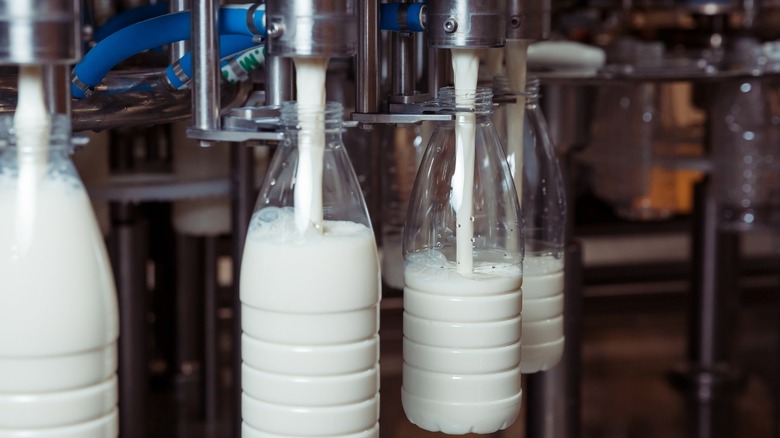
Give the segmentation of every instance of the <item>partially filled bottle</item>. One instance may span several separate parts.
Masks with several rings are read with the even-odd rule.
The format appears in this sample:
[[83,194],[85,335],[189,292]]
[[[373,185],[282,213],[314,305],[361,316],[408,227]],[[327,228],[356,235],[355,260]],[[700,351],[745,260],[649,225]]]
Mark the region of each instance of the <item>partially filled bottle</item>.
[[[523,99],[525,103],[524,122],[520,124],[515,120],[506,119],[506,136],[521,135],[521,139],[506,138],[507,155],[517,191],[520,197],[525,227],[525,250],[523,288],[523,316],[522,329],[523,335],[521,369],[522,373],[533,373],[549,369],[560,361],[564,348],[563,320],[564,298],[564,238],[566,219],[566,209],[565,188],[560,168],[543,113],[539,105],[539,78],[528,78]],[[522,125],[521,131],[514,134],[509,127]],[[506,111],[507,117],[515,112]]]
[[[241,270],[240,291],[242,306],[242,341],[243,437],[308,436],[362,438],[378,438],[379,394],[379,370],[378,305],[380,297],[380,275],[376,244],[362,193],[341,139],[342,125],[342,106],[336,103],[328,103],[323,111],[303,109],[292,101],[281,106],[281,122],[285,131],[285,139],[277,149],[263,183],[247,236]],[[312,130],[302,130],[301,126],[316,127]]]
[[403,250],[405,260],[403,334],[403,376],[402,399],[404,411],[411,422],[427,430],[455,434],[495,432],[511,425],[518,415],[521,399],[520,358],[523,238],[520,207],[505,155],[491,121],[492,93],[487,89],[479,89],[469,96],[457,96],[453,88],[445,88],[439,93],[442,111],[454,113],[456,121],[439,123],[424,154],[412,193],[404,233]]
[[1,116],[0,121],[0,280],[3,285],[0,289],[0,437],[61,438],[112,438],[118,435],[117,406],[117,359],[118,313],[115,286],[104,242],[87,194],[69,156],[71,149],[70,119],[63,116],[52,116],[50,127],[41,125],[46,131],[19,140],[12,116]]

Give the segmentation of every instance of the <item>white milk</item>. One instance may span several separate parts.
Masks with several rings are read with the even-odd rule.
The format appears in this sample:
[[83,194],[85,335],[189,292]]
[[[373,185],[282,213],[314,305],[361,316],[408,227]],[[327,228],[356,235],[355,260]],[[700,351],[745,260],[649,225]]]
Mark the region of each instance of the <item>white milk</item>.
[[474,273],[462,276],[450,262],[412,255],[407,261],[405,272],[405,297],[404,309],[404,359],[402,401],[405,412],[410,421],[427,430],[455,434],[496,432],[511,425],[518,415],[521,400],[520,371],[521,289],[523,278],[520,266],[495,263],[489,265],[475,261]]
[[[515,104],[506,104],[507,132],[507,143],[506,148],[508,161],[514,180],[517,193],[519,197],[523,197],[523,149],[525,114],[525,104],[526,100],[524,95],[518,95]],[[510,89],[515,92],[524,93],[526,89],[527,53],[529,41],[525,40],[507,40],[505,48],[506,74]]]
[[323,221],[322,234],[309,232],[302,237],[298,234],[293,210],[271,207],[254,213],[248,234],[242,264],[240,292],[243,306],[242,323],[244,334],[243,370],[242,375],[244,436],[360,436],[376,427],[378,419],[378,306],[380,295],[380,281],[377,251],[372,231],[366,226],[350,222]]
[[[115,288],[105,247],[87,195],[80,181],[70,176],[50,174],[36,184],[36,191],[20,193],[19,180],[8,176],[0,177],[0,220],[0,391],[0,406],[5,416],[0,414],[0,436],[51,436],[116,437],[116,343],[118,335],[118,313]],[[34,215],[7,214],[19,212],[20,196],[25,196],[24,204]],[[31,235],[19,237],[18,231],[22,226],[33,231]]]
[[[473,199],[475,160],[476,117],[475,112],[462,112],[456,114],[455,134],[456,138],[456,157],[455,168],[452,180],[452,197],[453,207],[456,211],[457,229],[456,233],[457,245],[457,268],[459,273],[466,274],[471,273],[473,266],[473,247],[472,243],[473,233]],[[452,49],[452,62],[455,81],[455,100],[456,108],[474,106],[478,78],[479,54],[478,49]]]
[[324,120],[325,100],[325,82],[328,62],[328,58],[293,58],[296,69],[296,82],[298,101],[298,120],[300,127],[298,135],[298,144],[299,160],[294,191],[295,218],[298,232],[302,234],[310,227],[320,231],[323,219],[322,189],[323,162],[325,146]]
[[523,304],[523,351],[521,369],[523,373],[532,373],[549,369],[559,362],[563,352],[563,320],[564,264],[563,259],[550,256],[540,256],[526,255],[524,262]]

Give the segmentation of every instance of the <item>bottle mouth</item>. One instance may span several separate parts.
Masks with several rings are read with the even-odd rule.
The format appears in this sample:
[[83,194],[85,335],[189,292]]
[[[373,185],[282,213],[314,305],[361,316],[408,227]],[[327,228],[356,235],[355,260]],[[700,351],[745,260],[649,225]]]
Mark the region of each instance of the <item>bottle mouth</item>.
[[439,92],[439,104],[443,111],[450,112],[471,112],[479,114],[487,114],[492,112],[493,108],[493,93],[492,89],[485,87],[480,87],[474,90],[456,92],[455,87],[442,87]]
[[[48,126],[42,126],[42,129],[48,130],[47,143],[40,146],[53,150],[71,150],[71,133],[71,118],[63,114],[52,114],[50,118]],[[4,148],[13,149],[18,148],[17,131],[15,126],[13,113],[5,115],[0,115],[0,148]]]
[[538,77],[534,76],[528,76],[526,79],[526,85],[523,91],[511,89],[507,76],[495,76],[493,79],[493,93],[497,98],[516,97],[524,97],[527,99],[539,99],[540,81]]
[[317,108],[303,106],[297,101],[286,101],[281,103],[280,110],[280,122],[281,126],[289,130],[301,130],[300,121],[301,117],[310,119],[314,118],[323,125],[326,131],[337,130],[341,131],[343,124],[343,105],[339,102],[326,102],[324,110]]

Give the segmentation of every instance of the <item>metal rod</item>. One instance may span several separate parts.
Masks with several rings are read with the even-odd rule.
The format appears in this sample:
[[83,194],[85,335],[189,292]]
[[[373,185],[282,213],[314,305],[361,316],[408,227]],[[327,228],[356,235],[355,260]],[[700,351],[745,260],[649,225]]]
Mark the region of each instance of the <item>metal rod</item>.
[[204,286],[202,280],[192,272],[200,272],[203,258],[203,252],[200,239],[195,236],[179,234],[176,237],[176,319],[176,365],[175,370],[176,396],[182,419],[186,421],[203,418],[203,355],[204,321],[200,316],[204,298]]
[[[184,40],[171,44],[170,49],[170,62],[172,63],[177,61],[189,51],[189,41]],[[191,0],[170,0],[169,5],[169,13],[175,13],[191,9]]]
[[232,143],[231,148],[231,188],[233,243],[232,247],[233,273],[233,344],[234,348],[233,367],[233,379],[234,385],[233,401],[234,423],[233,436],[241,438],[241,365],[242,361],[241,350],[241,305],[239,291],[241,263],[246,235],[255,200],[254,179],[254,150],[239,143]]
[[429,64],[429,93],[433,98],[437,98],[439,89],[446,86],[452,85],[453,81],[452,78],[453,72],[451,62],[451,53],[449,49],[443,49],[432,47],[429,50],[428,62]]
[[120,423],[120,437],[125,438],[146,438],[148,434],[148,405],[149,387],[147,337],[147,293],[145,285],[145,263],[147,256],[145,240],[140,228],[135,207],[129,204],[111,203],[112,231],[109,240],[109,246],[119,301],[120,315],[119,360],[119,414],[122,419]]
[[46,96],[47,106],[50,114],[64,114],[70,116],[71,112],[70,73],[70,65],[43,64],[43,75],[44,85]]
[[204,288],[204,311],[205,369],[205,385],[204,389],[205,407],[205,419],[208,424],[213,424],[217,421],[218,409],[218,376],[217,313],[217,236],[207,236],[203,238],[204,248],[203,258],[204,262],[203,280]]
[[736,348],[736,322],[739,300],[738,276],[739,244],[739,234],[720,231],[718,227],[718,207],[713,195],[710,180],[706,179],[695,186],[694,194],[693,275],[690,307],[688,360],[689,364],[687,386],[689,405],[689,436],[701,438],[735,437],[734,421],[735,409],[734,400],[739,380],[739,373],[735,366]]
[[[219,51],[218,35],[217,31],[218,27],[217,23],[219,2],[214,0],[194,0],[191,19],[193,79],[192,97],[193,101],[193,128],[204,131],[220,130],[220,99],[218,55]],[[208,146],[208,142],[201,142],[201,146]]]
[[392,78],[393,84],[393,94],[399,96],[409,96],[414,94],[415,78],[414,40],[412,34],[406,33],[395,32],[392,34],[393,58],[394,62],[393,69],[394,73]]
[[357,4],[358,22],[358,50],[356,56],[356,113],[375,113],[379,111],[380,93],[380,77],[379,70],[380,54],[379,47],[378,0],[358,0]]
[[292,58],[269,55],[265,59],[266,85],[265,89],[266,93],[266,105],[279,105],[282,101],[294,100],[294,72]]

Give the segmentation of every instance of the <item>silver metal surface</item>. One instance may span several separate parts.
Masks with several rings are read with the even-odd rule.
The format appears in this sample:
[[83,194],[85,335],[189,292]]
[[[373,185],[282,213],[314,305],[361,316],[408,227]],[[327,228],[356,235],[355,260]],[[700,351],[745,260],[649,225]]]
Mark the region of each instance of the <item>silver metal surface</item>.
[[429,48],[428,63],[428,90],[433,99],[438,98],[438,92],[442,87],[453,85],[453,70],[451,66],[451,52],[446,49],[433,47]]
[[[189,41],[185,40],[177,42],[170,45],[169,59],[171,63],[176,62],[189,51]],[[169,0],[169,12],[173,13],[188,10],[191,8],[192,0]]]
[[449,121],[454,120],[454,115],[450,114],[403,114],[381,113],[353,113],[351,117],[353,121],[360,123],[373,124],[414,124],[426,121]]
[[543,40],[549,38],[550,32],[551,6],[551,0],[506,0],[506,39]]
[[415,84],[416,80],[415,71],[414,39],[411,33],[394,32],[391,36],[394,56],[392,57],[393,61],[392,91],[394,96],[405,96],[412,95],[415,91]]
[[43,76],[46,101],[49,113],[71,115],[71,104],[70,83],[71,78],[70,71],[70,66],[66,65],[52,64],[45,64],[43,67]]
[[265,85],[266,98],[265,105],[279,105],[282,101],[294,100],[294,86],[293,88],[294,72],[293,63],[291,59],[278,56],[268,55],[265,59],[265,75],[266,87]]
[[[220,90],[219,85],[220,81],[219,62],[218,22],[217,22],[219,2],[215,0],[194,0],[191,18],[192,32],[191,40],[192,46],[193,85],[192,90],[192,116],[194,130],[207,132],[220,129]],[[201,146],[208,146],[207,142],[202,142]]]
[[357,46],[357,29],[355,0],[335,0],[329,1],[303,0],[269,0],[266,4],[266,14],[268,33],[267,46],[269,54],[288,57],[349,57],[355,54]]
[[358,113],[375,113],[379,110],[380,90],[380,77],[379,66],[380,60],[378,18],[378,2],[374,0],[358,0],[357,8],[358,12],[358,49],[356,59],[356,99],[355,108]]
[[0,64],[73,64],[81,57],[81,13],[79,0],[7,0],[0,3]]
[[504,0],[430,0],[428,4],[428,33],[430,46],[451,48],[456,47],[467,48],[494,47],[503,46],[505,42],[506,14]]

